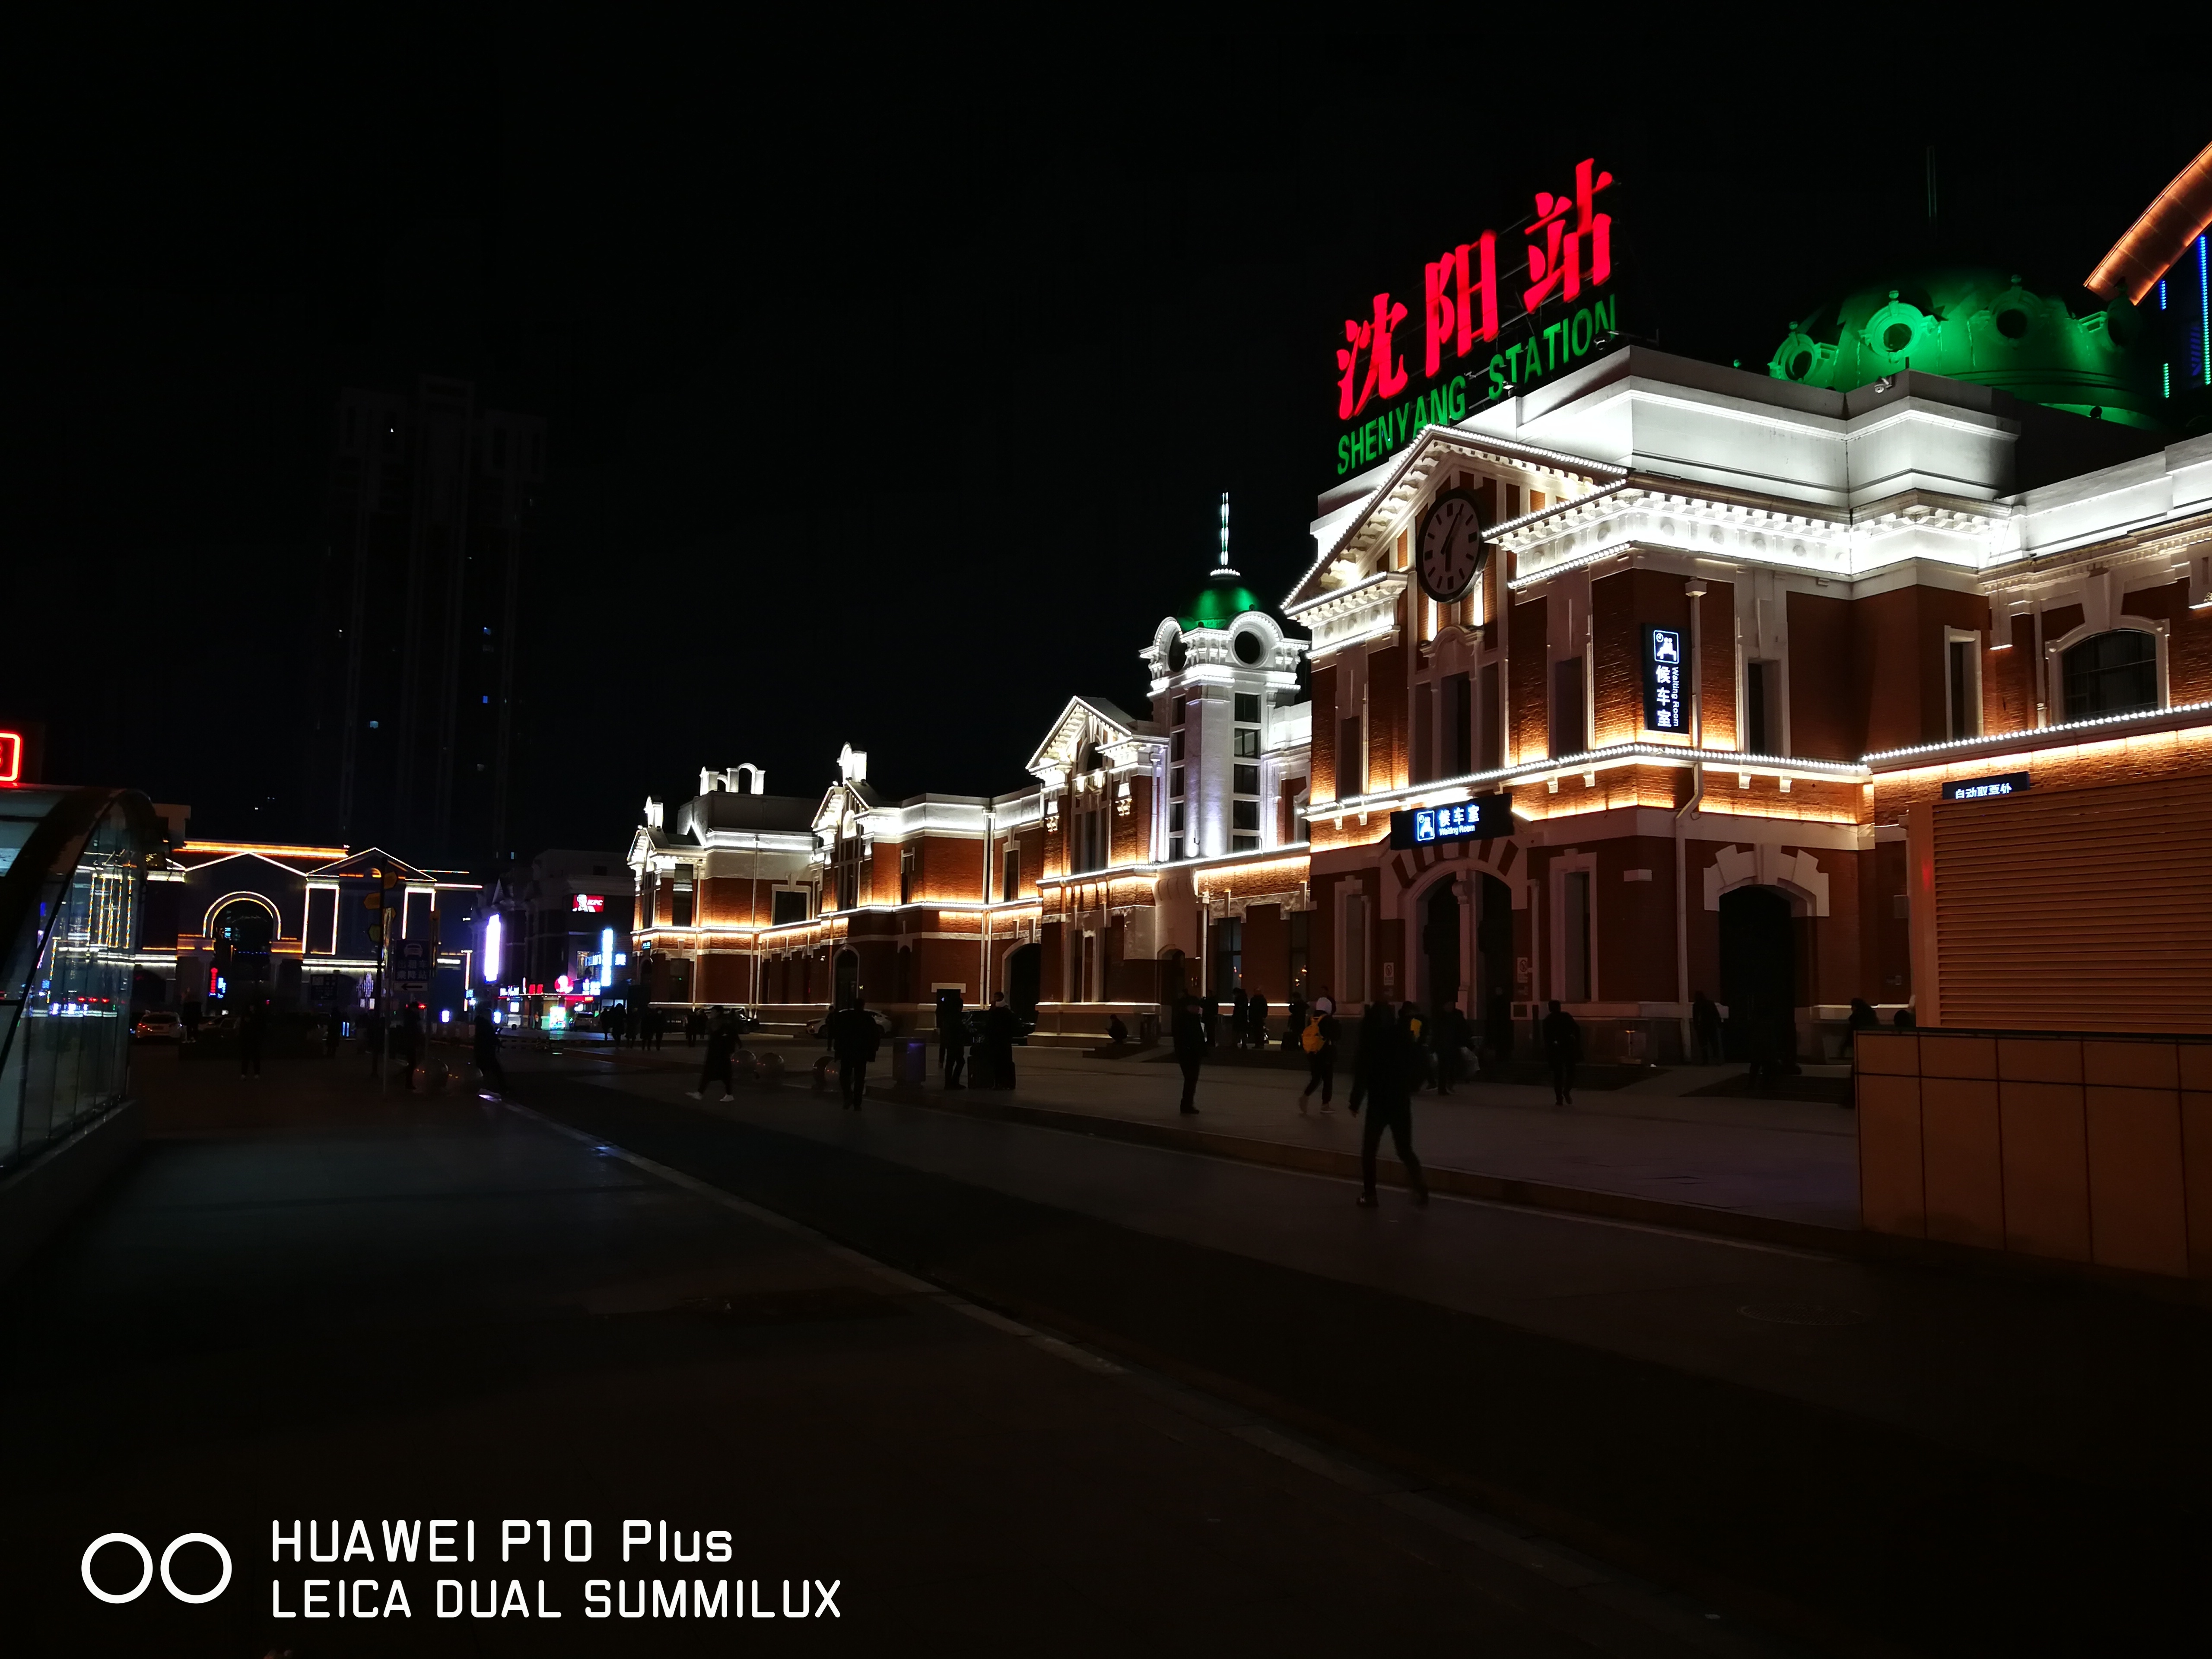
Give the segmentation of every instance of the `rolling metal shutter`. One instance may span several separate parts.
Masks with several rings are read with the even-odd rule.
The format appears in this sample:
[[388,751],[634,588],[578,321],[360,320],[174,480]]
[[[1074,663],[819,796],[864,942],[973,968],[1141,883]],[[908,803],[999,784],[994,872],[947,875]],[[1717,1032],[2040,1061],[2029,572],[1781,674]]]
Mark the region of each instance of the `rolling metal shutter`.
[[2212,1030],[2212,778],[2197,777],[2021,794],[1993,800],[1936,803],[1934,818],[1937,966],[1943,1026],[2193,1032]]

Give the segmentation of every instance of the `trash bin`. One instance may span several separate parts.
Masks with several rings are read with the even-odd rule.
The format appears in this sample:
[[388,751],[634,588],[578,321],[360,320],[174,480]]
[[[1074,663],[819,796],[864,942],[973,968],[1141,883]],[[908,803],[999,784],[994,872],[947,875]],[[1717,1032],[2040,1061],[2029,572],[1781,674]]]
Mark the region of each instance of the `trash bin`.
[[906,1036],[891,1039],[892,1060],[892,1079],[894,1084],[920,1086],[927,1081],[928,1064],[928,1040],[921,1036]]
[[1139,1042],[1147,1046],[1158,1042],[1160,1032],[1160,1019],[1158,1012],[1148,1011],[1140,1014],[1139,1024]]

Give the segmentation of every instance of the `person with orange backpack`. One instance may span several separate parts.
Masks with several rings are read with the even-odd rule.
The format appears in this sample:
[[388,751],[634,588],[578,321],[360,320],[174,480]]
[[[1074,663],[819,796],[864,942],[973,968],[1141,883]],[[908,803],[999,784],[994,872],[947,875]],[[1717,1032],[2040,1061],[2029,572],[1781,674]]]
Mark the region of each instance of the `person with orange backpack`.
[[1306,1100],[1318,1088],[1321,1093],[1321,1109],[1325,1115],[1333,1111],[1331,1101],[1338,1035],[1334,1003],[1325,987],[1315,1000],[1298,1040],[1307,1059],[1310,1076],[1308,1084],[1299,1097],[1300,1114],[1306,1114]]

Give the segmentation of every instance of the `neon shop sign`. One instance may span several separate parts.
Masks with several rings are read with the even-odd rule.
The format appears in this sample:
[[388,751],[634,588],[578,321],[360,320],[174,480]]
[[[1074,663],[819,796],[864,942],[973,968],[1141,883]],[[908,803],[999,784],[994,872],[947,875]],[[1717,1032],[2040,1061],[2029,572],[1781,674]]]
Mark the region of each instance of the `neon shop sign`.
[[[1502,314],[1498,234],[1491,229],[1424,266],[1420,321],[1414,330],[1407,304],[1388,291],[1375,294],[1367,314],[1346,319],[1335,352],[1338,421],[1344,425],[1336,443],[1337,476],[1381,460],[1427,426],[1464,420],[1471,405],[1492,399],[1578,361],[1618,327],[1618,295],[1599,295],[1613,280],[1612,216],[1600,210],[1600,197],[1614,185],[1613,176],[1587,158],[1577,164],[1571,193],[1536,192],[1521,265],[1507,264],[1504,298],[1519,302],[1519,312]],[[1399,401],[1413,385],[1407,352],[1418,351],[1422,382],[1409,401]],[[1541,313],[1553,306],[1564,308],[1540,328]]]

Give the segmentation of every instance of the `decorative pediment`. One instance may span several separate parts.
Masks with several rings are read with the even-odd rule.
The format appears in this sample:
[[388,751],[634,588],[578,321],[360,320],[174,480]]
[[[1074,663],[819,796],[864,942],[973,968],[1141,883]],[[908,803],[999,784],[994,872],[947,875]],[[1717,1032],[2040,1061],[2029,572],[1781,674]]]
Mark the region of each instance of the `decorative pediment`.
[[1294,616],[1343,589],[1372,579],[1374,556],[1402,531],[1410,527],[1430,497],[1456,469],[1470,466],[1493,472],[1501,469],[1543,479],[1546,493],[1570,499],[1617,483],[1626,475],[1622,467],[1493,437],[1463,428],[1430,427],[1414,439],[1368,497],[1317,553],[1315,561],[1284,603],[1285,611]]
[[1048,782],[1076,773],[1126,763],[1133,752],[1127,746],[1140,737],[1139,724],[1106,700],[1078,696],[1071,698],[1042,743],[1027,763],[1026,770]]

